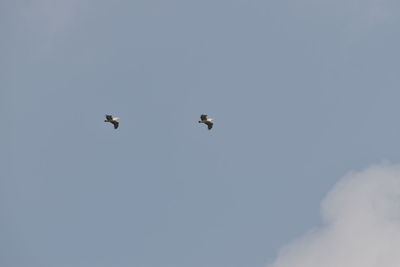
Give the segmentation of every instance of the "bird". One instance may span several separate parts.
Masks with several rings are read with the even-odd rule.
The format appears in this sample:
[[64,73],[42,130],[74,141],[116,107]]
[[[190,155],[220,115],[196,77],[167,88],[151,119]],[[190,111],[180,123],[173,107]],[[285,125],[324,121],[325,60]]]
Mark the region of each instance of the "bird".
[[114,125],[114,129],[117,129],[119,125],[119,120],[118,122],[119,118],[118,117],[114,117],[111,115],[105,115],[106,119],[106,120],[103,121],[105,122],[109,122],[113,124]]
[[207,115],[203,114],[200,117],[200,121],[197,122],[202,123],[203,123],[207,125],[208,126],[208,130],[211,130],[213,126],[213,122],[211,122],[215,119],[211,118],[208,118]]

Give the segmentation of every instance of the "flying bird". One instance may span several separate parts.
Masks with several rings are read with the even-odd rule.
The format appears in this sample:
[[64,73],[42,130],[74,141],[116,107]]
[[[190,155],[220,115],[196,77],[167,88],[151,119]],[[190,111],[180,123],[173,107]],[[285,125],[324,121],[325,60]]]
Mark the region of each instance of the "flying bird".
[[114,129],[117,129],[119,125],[119,121],[118,123],[119,118],[118,117],[114,117],[111,115],[105,115],[106,119],[106,120],[103,121],[105,122],[109,122],[113,124],[114,125]]
[[211,130],[213,126],[213,122],[211,122],[215,119],[211,118],[208,118],[207,115],[203,114],[200,117],[200,121],[197,122],[202,123],[203,123],[207,125],[208,126],[208,130]]

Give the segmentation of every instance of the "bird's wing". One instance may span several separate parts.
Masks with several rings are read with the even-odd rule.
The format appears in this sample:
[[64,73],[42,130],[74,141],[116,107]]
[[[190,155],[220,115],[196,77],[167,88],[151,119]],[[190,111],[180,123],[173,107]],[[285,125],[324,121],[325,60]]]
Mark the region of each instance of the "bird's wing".
[[203,114],[200,116],[201,121],[203,121],[207,120],[207,115]]
[[112,115],[105,115],[105,116],[108,121],[111,121],[113,119]]
[[211,130],[213,126],[213,123],[211,121],[208,121],[204,123],[208,126],[208,130]]
[[119,122],[117,121],[112,121],[111,123],[113,124],[115,129],[117,129],[119,125]]

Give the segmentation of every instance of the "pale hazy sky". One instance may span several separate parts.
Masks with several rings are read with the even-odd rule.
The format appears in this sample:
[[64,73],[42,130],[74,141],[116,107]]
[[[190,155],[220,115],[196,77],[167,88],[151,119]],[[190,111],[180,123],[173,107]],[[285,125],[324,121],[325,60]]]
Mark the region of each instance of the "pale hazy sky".
[[[3,126],[0,132],[2,172],[0,179],[0,266],[15,267],[258,267],[302,260],[280,250],[289,244],[294,254],[301,252],[291,241],[324,224],[320,217],[320,203],[339,180],[350,171],[359,171],[383,161],[400,163],[400,107],[399,52],[400,2],[391,0],[246,0],[205,0],[201,1],[171,0],[108,1],[100,0],[2,0],[0,4],[0,108]],[[216,118],[214,130],[209,131],[197,122],[201,112]],[[108,112],[121,118],[120,128],[116,130],[102,121]]]

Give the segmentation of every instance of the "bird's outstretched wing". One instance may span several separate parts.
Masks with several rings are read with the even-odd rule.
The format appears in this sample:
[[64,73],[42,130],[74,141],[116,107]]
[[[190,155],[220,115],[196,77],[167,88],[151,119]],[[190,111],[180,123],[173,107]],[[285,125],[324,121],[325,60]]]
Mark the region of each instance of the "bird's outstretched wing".
[[112,115],[105,115],[105,116],[108,121],[111,121],[113,119]]
[[213,123],[211,121],[208,121],[204,123],[208,126],[208,130],[211,130],[213,126]]
[[119,126],[119,122],[114,120],[115,121],[110,122],[114,125],[114,129],[117,129]]
[[200,117],[201,121],[203,121],[207,120],[207,115],[206,114],[202,114]]

